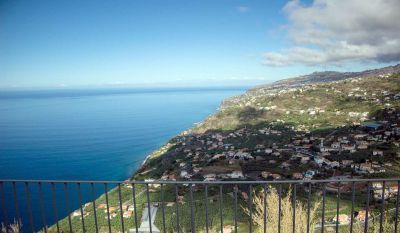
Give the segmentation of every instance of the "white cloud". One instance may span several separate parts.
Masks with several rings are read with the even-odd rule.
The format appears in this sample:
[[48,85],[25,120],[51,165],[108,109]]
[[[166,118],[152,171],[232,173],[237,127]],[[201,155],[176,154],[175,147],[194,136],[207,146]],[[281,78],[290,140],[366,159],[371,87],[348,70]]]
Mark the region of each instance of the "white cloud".
[[292,42],[293,46],[284,50],[272,52],[268,52],[263,56],[265,57],[264,64],[276,66],[285,65],[300,64],[315,65],[325,63],[337,64],[348,61],[368,61],[387,62],[400,61],[400,1],[396,0],[339,0],[335,1],[325,0],[315,0],[311,5],[307,6],[302,5],[300,1],[294,0],[287,3],[282,11],[287,15],[289,23],[286,26],[289,40]]
[[237,9],[240,13],[246,13],[250,11],[250,8],[246,6],[238,6]]

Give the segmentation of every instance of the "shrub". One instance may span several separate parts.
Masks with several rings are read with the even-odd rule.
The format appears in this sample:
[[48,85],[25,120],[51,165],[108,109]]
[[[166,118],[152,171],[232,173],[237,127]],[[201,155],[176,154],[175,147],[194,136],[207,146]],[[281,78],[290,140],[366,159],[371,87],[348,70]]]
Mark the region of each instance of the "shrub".
[[[278,232],[279,219],[279,195],[276,189],[270,186],[266,199],[267,233]],[[293,201],[290,189],[285,197],[281,197],[281,221],[280,225],[282,233],[292,232],[293,228]],[[257,232],[264,232],[264,191],[259,192],[253,191],[252,200],[253,201],[252,218],[253,222],[257,225]],[[295,223],[295,233],[302,233],[307,232],[307,209],[305,205],[299,201],[296,201],[295,206],[296,206]],[[316,217],[316,211],[319,205],[319,202],[310,209],[310,232],[314,232],[315,221]],[[250,212],[248,207],[242,207],[245,213],[249,216]]]
[[[18,224],[16,220],[14,218],[14,222],[7,226],[3,223],[1,223],[1,233],[19,233],[21,232],[21,228],[18,227]],[[21,226],[22,228],[22,225]]]

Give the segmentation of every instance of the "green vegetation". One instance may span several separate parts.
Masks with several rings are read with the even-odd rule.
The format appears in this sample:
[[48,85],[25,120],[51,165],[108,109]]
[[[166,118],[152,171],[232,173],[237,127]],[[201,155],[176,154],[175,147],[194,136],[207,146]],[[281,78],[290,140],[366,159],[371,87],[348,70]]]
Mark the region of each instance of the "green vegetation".
[[[385,95],[384,91],[392,93],[400,93],[400,74],[395,74],[386,78],[370,77],[361,79],[347,80],[337,82],[314,85],[310,85],[294,88],[290,88],[281,92],[278,90],[264,91],[263,88],[255,89],[240,96],[226,101],[219,112],[208,118],[201,124],[191,131],[200,133],[211,129],[228,130],[232,130],[242,125],[255,125],[261,122],[269,122],[279,120],[289,124],[309,130],[313,130],[326,127],[336,127],[353,123],[353,121],[360,121],[360,116],[348,116],[352,112],[362,113],[366,112],[371,115],[386,106],[399,107],[400,105],[399,101],[393,100],[385,100]],[[310,114],[313,110],[316,114]]]

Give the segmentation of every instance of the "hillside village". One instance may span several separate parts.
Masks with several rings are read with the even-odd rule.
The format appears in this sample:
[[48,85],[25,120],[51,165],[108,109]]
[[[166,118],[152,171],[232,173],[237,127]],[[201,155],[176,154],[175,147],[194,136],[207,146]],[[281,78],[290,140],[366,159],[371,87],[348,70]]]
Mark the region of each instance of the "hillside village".
[[[242,179],[246,178],[257,179],[297,179],[328,178],[335,176],[368,176],[376,174],[389,172],[394,163],[388,161],[400,158],[399,144],[400,134],[400,110],[393,108],[383,109],[382,119],[336,130],[326,135],[321,135],[294,131],[289,127],[279,124],[271,123],[267,126],[257,130],[245,127],[228,133],[215,132],[198,135],[192,135],[179,138],[172,152],[168,152],[168,156],[180,158],[172,162],[177,168],[166,170],[160,178],[165,180],[176,179],[214,180],[221,179]],[[252,146],[248,146],[244,143],[238,142],[238,138],[244,141],[258,142]],[[283,140],[271,142],[269,137],[282,138]],[[290,134],[290,138],[286,143],[283,134]]]
[[[316,179],[336,179],[370,177],[395,177],[400,175],[400,77],[395,74],[382,74],[377,77],[355,78],[325,83],[307,84],[294,87],[289,85],[271,89],[267,88],[255,89],[241,96],[233,98],[225,102],[217,114],[208,118],[205,122],[175,138],[153,155],[153,159],[138,172],[137,176],[151,181],[155,179],[168,180],[204,180],[208,181],[237,179],[244,180],[268,180],[291,179],[305,180]],[[344,191],[352,189],[349,184],[343,184],[340,188]],[[393,187],[390,192],[397,192],[397,187]],[[234,121],[241,121],[240,126]]]

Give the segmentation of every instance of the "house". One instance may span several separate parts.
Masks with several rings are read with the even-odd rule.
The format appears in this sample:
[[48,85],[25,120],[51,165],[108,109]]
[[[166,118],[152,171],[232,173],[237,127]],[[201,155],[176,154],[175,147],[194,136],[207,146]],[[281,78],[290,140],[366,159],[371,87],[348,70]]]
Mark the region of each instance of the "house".
[[351,165],[353,162],[353,160],[342,160],[341,162],[343,166],[351,166]]
[[272,173],[270,176],[275,180],[281,179],[282,178],[280,174]]
[[123,218],[131,218],[133,213],[133,211],[127,211],[123,212]]
[[338,214],[340,215],[336,215],[332,220],[334,222],[336,222],[338,220],[339,223],[342,224],[346,224],[350,223],[350,217],[348,215],[344,214]]
[[374,169],[372,168],[372,164],[370,163],[363,163],[359,165],[359,169],[358,170],[360,174],[367,173],[374,173]]
[[293,179],[303,179],[303,177],[304,177],[302,173],[295,172],[297,173],[293,173],[292,176]]
[[194,169],[193,167],[193,171],[194,173],[198,173],[203,169],[201,168],[195,167]]
[[373,155],[376,156],[383,156],[383,151],[379,150],[373,150]]
[[272,155],[276,156],[280,156],[280,152],[277,151],[272,153],[274,154]]
[[270,154],[274,151],[270,148],[266,148],[268,149],[265,149],[265,153],[268,154]]
[[365,210],[361,210],[355,213],[355,219],[361,222],[364,222],[366,217],[366,212]]
[[368,147],[368,145],[366,144],[358,144],[357,149],[363,150],[361,149],[367,149]]
[[74,217],[76,217],[81,215],[80,210],[77,210],[75,211],[71,214],[72,219]]
[[333,168],[337,168],[340,167],[340,163],[337,161],[333,161],[328,163],[329,167]]
[[[109,208],[109,212],[112,213],[113,213],[118,209],[115,207],[110,206]],[[104,210],[104,213],[107,213],[107,210]]]
[[334,142],[331,144],[331,148],[334,149],[339,149],[340,147],[340,143],[338,142]]
[[127,211],[129,207],[129,205],[127,204],[122,204],[122,207],[123,211]]
[[304,156],[303,158],[302,156],[300,162],[303,164],[305,164],[309,162],[310,161],[310,157],[308,157]]
[[322,157],[314,157],[314,161],[320,166],[322,166],[322,165],[325,161],[326,160]]
[[380,128],[382,125],[380,123],[374,122],[365,122],[361,125],[368,129],[376,130]]
[[286,162],[283,162],[280,167],[284,169],[288,169],[290,167],[290,163]]
[[184,170],[183,169],[180,173],[180,175],[182,178],[186,178],[188,176],[188,172]]
[[364,139],[369,135],[367,134],[356,134],[355,136],[354,134],[354,139],[359,140]]
[[309,170],[305,172],[304,175],[305,178],[309,178],[309,179],[313,178],[313,176],[317,173],[313,170]]
[[227,174],[228,177],[234,179],[244,178],[244,176],[242,172],[243,171],[238,170],[234,170],[236,171],[233,171],[229,174]]
[[160,184],[152,183],[153,181],[154,183],[155,179],[146,179],[143,181],[150,183],[149,186],[151,188],[157,188],[161,186]]
[[203,180],[206,181],[215,181],[216,179],[216,174],[212,173],[208,174],[203,175],[205,179]]
[[271,173],[267,171],[263,171],[262,173],[261,171],[261,176],[266,179],[267,178],[271,175]]
[[343,144],[342,146],[342,150],[351,152],[355,152],[356,150],[355,149],[355,145],[351,145]]
[[105,209],[106,208],[106,204],[102,203],[104,204],[99,204],[97,208],[98,209]]

